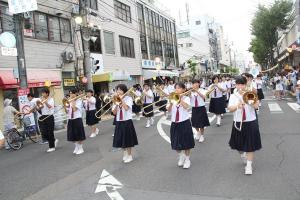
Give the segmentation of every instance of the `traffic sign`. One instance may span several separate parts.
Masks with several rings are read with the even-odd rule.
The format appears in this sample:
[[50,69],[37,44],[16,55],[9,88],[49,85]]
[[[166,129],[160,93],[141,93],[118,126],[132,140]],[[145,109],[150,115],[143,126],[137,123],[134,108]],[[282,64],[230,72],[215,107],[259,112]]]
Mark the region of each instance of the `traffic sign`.
[[27,12],[37,10],[37,0],[8,0],[9,10],[11,13],[15,14]]
[[0,44],[4,46],[5,47],[11,48],[15,47],[16,43],[16,39],[14,35],[15,34],[13,34],[9,32],[2,32],[4,33],[0,34]]

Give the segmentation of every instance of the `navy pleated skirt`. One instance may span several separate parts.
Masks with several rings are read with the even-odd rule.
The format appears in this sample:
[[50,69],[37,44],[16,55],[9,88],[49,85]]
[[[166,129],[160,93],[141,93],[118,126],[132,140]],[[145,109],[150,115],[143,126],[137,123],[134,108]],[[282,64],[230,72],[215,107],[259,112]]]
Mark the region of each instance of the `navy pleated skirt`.
[[260,100],[264,99],[264,97],[263,90],[261,89],[257,89],[258,100],[259,99]]
[[141,112],[141,106],[139,106],[134,103],[133,102],[132,111],[133,113],[137,113]]
[[172,122],[170,131],[171,147],[174,150],[186,150],[194,148],[195,144],[193,134],[192,128],[190,120],[185,120],[187,121],[180,122],[178,123]]
[[210,101],[209,108],[209,112],[216,114],[221,114],[226,113],[225,106],[225,100],[223,96],[219,98],[211,98]]
[[[148,117],[153,117],[154,115],[153,109],[153,105],[150,106],[144,109],[143,114],[143,116]],[[150,105],[148,104],[144,104],[143,107]],[[149,114],[146,114],[147,113]]]
[[[241,131],[238,131],[234,126],[234,122],[233,124],[231,136],[229,143],[229,145],[232,149],[244,152],[253,152],[258,150],[262,148],[260,133],[257,119],[253,121],[249,122],[243,122]],[[239,127],[241,123],[237,123],[237,127]]]
[[136,133],[132,120],[130,119],[131,120],[123,121],[116,121],[116,125],[114,134],[113,143],[113,147],[116,148],[126,148],[133,147],[136,145],[138,145],[138,141]]
[[67,129],[67,140],[72,142],[81,141],[85,140],[86,139],[85,132],[83,124],[82,118],[79,118],[75,119],[70,119],[68,120]]
[[89,125],[94,125],[99,123],[99,119],[97,117],[96,119],[95,113],[96,115],[96,110],[89,110],[91,111],[86,111],[86,124]]
[[159,108],[160,106],[159,111],[166,112],[167,111],[166,106],[168,102],[167,100],[161,100],[158,104]]
[[210,124],[205,106],[200,106],[202,107],[192,107],[192,118],[191,116],[192,127],[197,128],[203,128],[209,126],[210,126]]

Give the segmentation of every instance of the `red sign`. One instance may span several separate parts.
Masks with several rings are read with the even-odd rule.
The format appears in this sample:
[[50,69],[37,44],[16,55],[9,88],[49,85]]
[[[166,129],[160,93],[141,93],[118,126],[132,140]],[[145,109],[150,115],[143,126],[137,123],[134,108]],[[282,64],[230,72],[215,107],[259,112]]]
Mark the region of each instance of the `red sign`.
[[20,88],[18,91],[18,96],[28,96],[26,95],[30,92],[29,88],[23,89]]

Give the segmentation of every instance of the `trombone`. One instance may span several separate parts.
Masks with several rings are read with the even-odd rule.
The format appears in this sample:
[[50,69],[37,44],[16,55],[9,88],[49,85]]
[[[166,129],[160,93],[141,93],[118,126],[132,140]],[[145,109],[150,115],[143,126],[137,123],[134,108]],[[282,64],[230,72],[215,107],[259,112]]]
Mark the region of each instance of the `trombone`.
[[207,91],[205,96],[208,98],[209,98],[211,93],[216,90],[216,88],[217,84],[213,84],[210,90]]
[[134,95],[133,88],[133,87],[131,88],[125,93],[121,96],[116,95],[112,96],[108,96],[107,94],[107,98],[105,95],[104,99],[106,99],[107,103],[100,109],[95,113],[95,117],[99,119],[104,115],[110,110],[112,106],[99,116],[98,115],[106,106],[112,103],[116,105],[120,105],[122,101],[123,98],[130,93],[131,94],[133,93]]
[[[164,92],[159,86],[156,86],[156,89],[157,91],[160,95],[160,97],[168,97],[169,95]],[[161,101],[165,100],[164,99],[160,99],[142,108],[144,109],[156,104],[160,102]],[[164,106],[159,106],[162,107]]]
[[[258,95],[254,92],[249,90],[247,90],[243,93],[242,98],[244,103],[249,105],[253,105],[257,103],[258,99]],[[234,127],[239,131],[243,130],[242,129],[243,119],[241,119],[240,124],[239,128],[238,126],[237,128],[237,121],[234,122]],[[244,112],[243,108],[242,111],[241,116],[243,117]]]

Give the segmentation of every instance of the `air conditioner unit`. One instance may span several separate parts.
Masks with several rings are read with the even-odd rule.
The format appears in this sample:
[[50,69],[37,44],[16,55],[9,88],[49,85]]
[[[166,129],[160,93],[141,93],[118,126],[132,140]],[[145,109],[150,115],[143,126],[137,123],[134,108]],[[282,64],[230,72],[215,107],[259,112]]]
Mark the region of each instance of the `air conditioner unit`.
[[71,52],[66,51],[62,53],[62,57],[64,62],[67,63],[73,62],[74,60],[74,56],[72,52]]

